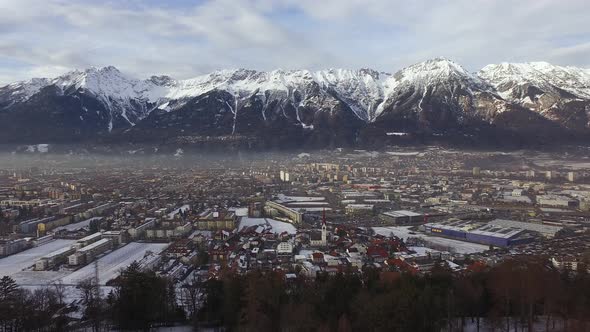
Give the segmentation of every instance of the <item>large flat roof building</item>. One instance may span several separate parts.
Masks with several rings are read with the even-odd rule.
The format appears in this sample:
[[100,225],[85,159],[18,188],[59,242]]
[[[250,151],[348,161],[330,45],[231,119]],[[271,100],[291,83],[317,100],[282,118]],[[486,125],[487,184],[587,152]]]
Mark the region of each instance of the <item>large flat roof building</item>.
[[519,244],[531,242],[534,238],[528,229],[510,226],[497,225],[490,223],[482,223],[465,220],[454,220],[435,223],[429,223],[424,225],[425,231],[434,235],[449,237],[461,240],[489,245],[504,247]]
[[559,226],[536,223],[525,222],[509,220],[501,219],[496,219],[488,223],[495,226],[504,227],[514,227],[537,232],[546,237],[552,237],[564,227]]
[[403,225],[419,223],[424,220],[424,214],[406,210],[397,210],[395,211],[391,211],[385,212],[380,215],[380,218],[383,223],[389,223],[397,225]]

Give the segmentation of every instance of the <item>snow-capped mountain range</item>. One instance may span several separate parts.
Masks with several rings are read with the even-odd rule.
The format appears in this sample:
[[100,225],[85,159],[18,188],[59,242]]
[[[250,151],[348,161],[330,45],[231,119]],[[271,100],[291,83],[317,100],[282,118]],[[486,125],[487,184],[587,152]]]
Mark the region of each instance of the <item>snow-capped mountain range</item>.
[[393,74],[367,69],[356,70],[334,69],[316,71],[300,70],[276,70],[267,72],[242,69],[217,71],[190,79],[176,80],[166,76],[155,76],[142,80],[129,77],[112,66],[71,72],[53,79],[37,78],[0,87],[0,139],[7,141],[62,141],[114,136],[124,139],[169,139],[173,137],[243,137],[256,140],[276,139],[289,145],[308,144],[324,146],[369,142],[392,132],[422,135],[473,137],[494,132],[525,137],[543,130],[547,136],[566,134],[585,138],[590,131],[590,69],[557,66],[542,62],[520,63],[504,63],[486,66],[477,73],[470,73],[455,62],[442,58],[436,58],[404,68]]

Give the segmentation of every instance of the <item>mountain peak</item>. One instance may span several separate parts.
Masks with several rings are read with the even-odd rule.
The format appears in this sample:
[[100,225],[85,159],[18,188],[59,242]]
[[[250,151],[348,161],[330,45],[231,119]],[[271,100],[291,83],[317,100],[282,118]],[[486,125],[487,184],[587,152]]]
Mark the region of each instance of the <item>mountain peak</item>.
[[451,79],[456,79],[474,84],[481,84],[479,78],[478,78],[467,71],[460,65],[453,61],[443,57],[435,58],[411,65],[397,72],[394,76],[395,79],[400,82],[417,83],[424,85],[431,84],[435,82],[440,82],[447,81]]
[[443,70],[447,73],[456,72],[464,74],[469,74],[462,66],[455,62],[447,58],[441,57],[435,57],[437,58],[430,59],[416,65],[424,69],[429,70]]
[[442,63],[455,63],[454,61],[448,58],[442,56],[438,56],[424,61],[425,62]]
[[86,69],[82,72],[84,75],[97,75],[105,77],[123,77],[127,78],[125,76],[120,70],[113,66],[106,66],[102,67],[90,67]]

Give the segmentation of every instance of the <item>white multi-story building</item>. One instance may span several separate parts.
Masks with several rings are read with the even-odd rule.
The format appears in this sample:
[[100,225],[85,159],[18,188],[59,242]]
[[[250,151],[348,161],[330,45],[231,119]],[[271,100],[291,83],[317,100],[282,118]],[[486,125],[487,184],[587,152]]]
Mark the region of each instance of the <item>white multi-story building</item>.
[[292,254],[293,252],[293,246],[291,243],[287,242],[280,242],[277,246],[276,251],[278,255],[283,255]]
[[571,171],[567,173],[567,180],[570,182],[575,182],[577,177],[577,174],[575,172]]

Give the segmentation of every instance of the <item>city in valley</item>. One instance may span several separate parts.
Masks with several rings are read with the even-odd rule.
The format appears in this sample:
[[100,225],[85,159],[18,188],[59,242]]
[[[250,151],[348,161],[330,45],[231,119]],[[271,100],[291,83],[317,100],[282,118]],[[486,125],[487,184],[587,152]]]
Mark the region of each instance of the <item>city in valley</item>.
[[[329,150],[306,153],[270,153],[223,155],[188,154],[180,150],[173,155],[116,156],[28,154],[5,154],[0,161],[0,274],[10,277],[21,288],[33,292],[43,289],[58,289],[70,308],[69,319],[79,322],[89,318],[84,312],[86,283],[96,288],[96,297],[106,299],[116,293],[130,265],[138,273],[149,271],[169,281],[174,290],[175,304],[185,317],[197,316],[209,303],[209,281],[247,276],[254,272],[280,279],[281,286],[345,276],[365,283],[371,277],[382,283],[394,283],[408,275],[427,279],[443,270],[453,277],[491,271],[490,280],[508,262],[536,262],[543,268],[565,276],[590,273],[590,151],[580,150],[569,152],[546,152],[526,151],[504,152],[459,151],[437,147],[397,148],[390,151]],[[532,324],[563,329],[568,320],[543,313]],[[497,321],[487,314],[485,326],[506,326],[504,318],[510,311],[497,313]],[[471,312],[466,323],[445,321],[443,328],[476,327]],[[516,314],[507,324],[531,324]]]
[[189,332],[590,332],[590,23],[590,1],[278,0],[172,0],[168,1],[0,0],[0,332]]

